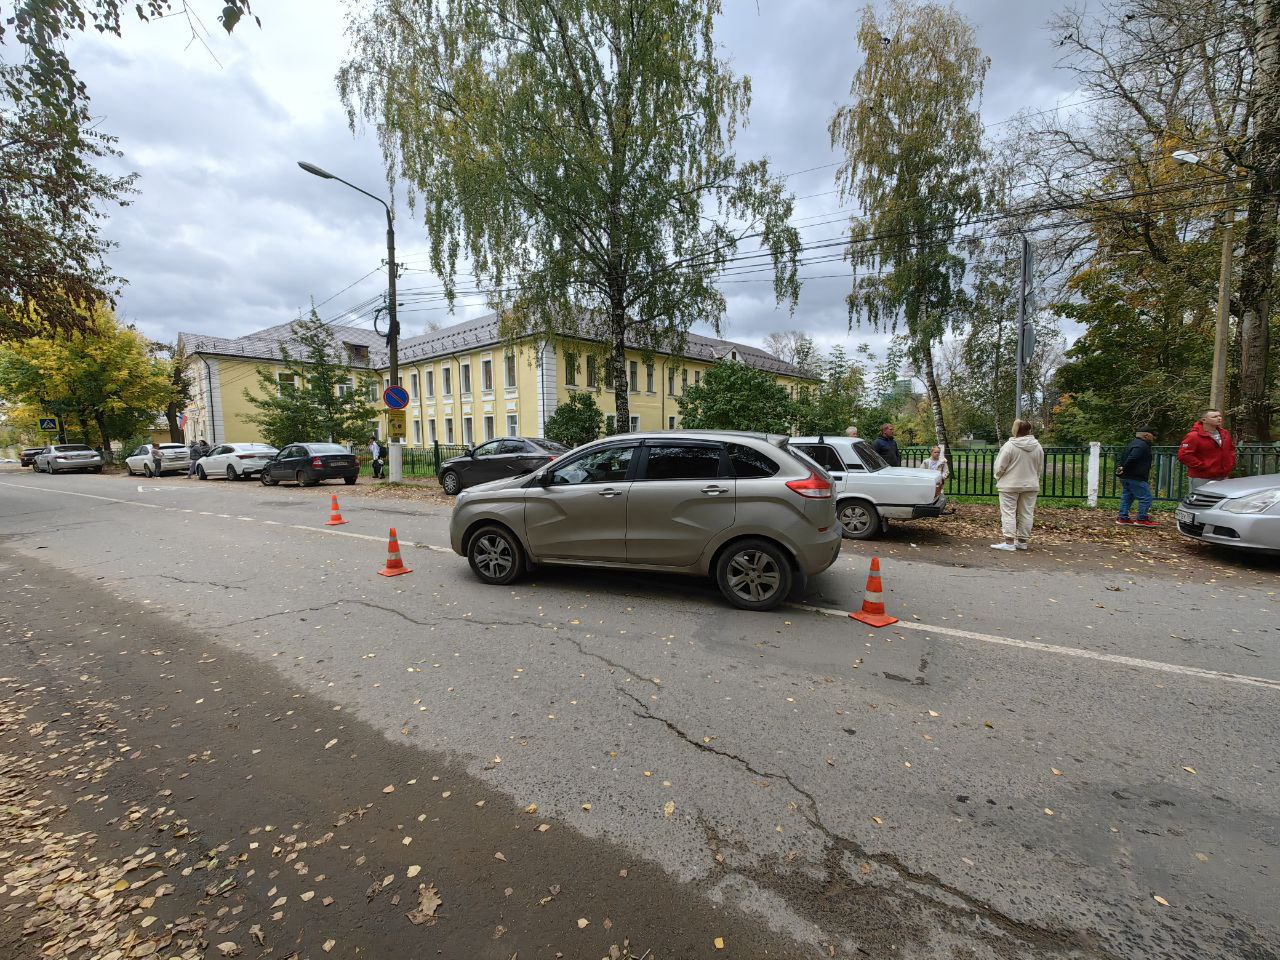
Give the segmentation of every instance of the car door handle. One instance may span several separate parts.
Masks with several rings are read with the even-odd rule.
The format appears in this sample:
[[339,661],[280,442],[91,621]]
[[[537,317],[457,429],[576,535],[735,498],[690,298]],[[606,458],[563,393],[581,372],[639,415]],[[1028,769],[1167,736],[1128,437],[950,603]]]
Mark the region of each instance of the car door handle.
[[598,495],[604,497],[615,497],[621,495],[621,491],[610,488],[605,488],[605,489],[598,491]]
[[846,476],[842,473],[832,473],[831,475],[833,480],[843,480]]
[[715,496],[729,491],[725,488],[715,485],[709,485],[701,489],[701,492],[705,494]]

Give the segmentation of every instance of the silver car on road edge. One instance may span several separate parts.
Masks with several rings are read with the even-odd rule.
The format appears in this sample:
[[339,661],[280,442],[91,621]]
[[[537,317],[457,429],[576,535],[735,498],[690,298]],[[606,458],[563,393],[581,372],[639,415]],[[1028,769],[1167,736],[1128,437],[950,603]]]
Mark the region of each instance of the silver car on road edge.
[[1280,554],[1280,473],[1208,482],[1182,500],[1176,511],[1178,529],[1183,535],[1209,543],[1258,552]]
[[576,448],[530,476],[503,479],[464,490],[457,498],[450,525],[451,548],[468,559],[475,574],[487,584],[509,584],[533,564],[562,564],[713,576],[725,597],[738,608],[766,611],[780,604],[805,577],[827,570],[838,556],[842,539],[830,477],[804,454],[789,448],[787,437],[755,433],[678,431],[611,436]]

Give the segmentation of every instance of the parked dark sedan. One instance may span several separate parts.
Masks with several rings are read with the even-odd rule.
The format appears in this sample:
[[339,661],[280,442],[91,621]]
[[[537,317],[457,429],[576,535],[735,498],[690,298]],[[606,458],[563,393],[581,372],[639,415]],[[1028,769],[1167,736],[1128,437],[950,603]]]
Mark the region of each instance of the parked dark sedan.
[[44,447],[35,447],[31,448],[25,448],[20,451],[20,466],[26,467],[30,466],[34,466],[36,456],[43,452]]
[[494,480],[527,474],[542,467],[567,451],[566,447],[553,441],[538,438],[506,437],[486,442],[461,456],[450,459],[441,464],[440,483],[446,494],[455,495],[464,488]]
[[283,481],[291,481],[303,486],[312,486],[324,480],[341,479],[348,485],[355,484],[359,473],[359,465],[355,455],[345,447],[332,443],[294,443],[286,446],[262,468],[261,481],[264,485],[274,485]]

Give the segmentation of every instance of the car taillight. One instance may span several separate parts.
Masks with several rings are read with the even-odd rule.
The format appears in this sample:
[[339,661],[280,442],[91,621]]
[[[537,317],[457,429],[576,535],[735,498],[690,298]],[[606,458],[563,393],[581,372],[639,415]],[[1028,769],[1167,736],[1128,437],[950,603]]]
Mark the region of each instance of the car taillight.
[[236,455],[236,458],[242,460],[247,460],[256,459],[259,455],[250,453],[248,454],[242,454]]
[[323,467],[323,463],[320,457],[313,457],[311,460],[311,466],[315,469],[320,469]]
[[787,481],[786,486],[801,496],[809,498],[830,498],[832,494],[832,484],[817,473],[810,472],[809,476],[800,480]]

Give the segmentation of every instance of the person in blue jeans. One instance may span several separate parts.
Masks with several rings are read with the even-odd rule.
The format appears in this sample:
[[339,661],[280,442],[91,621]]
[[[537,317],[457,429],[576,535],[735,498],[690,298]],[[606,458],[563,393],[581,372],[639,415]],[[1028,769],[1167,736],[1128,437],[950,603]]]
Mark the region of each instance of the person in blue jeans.
[[[1160,525],[1148,517],[1153,498],[1149,482],[1149,475],[1153,460],[1152,445],[1156,436],[1150,428],[1145,426],[1138,429],[1135,437],[1124,450],[1117,472],[1122,487],[1117,524],[1155,527]],[[1137,519],[1130,519],[1130,508],[1136,500],[1138,507]]]

